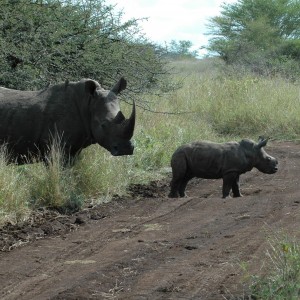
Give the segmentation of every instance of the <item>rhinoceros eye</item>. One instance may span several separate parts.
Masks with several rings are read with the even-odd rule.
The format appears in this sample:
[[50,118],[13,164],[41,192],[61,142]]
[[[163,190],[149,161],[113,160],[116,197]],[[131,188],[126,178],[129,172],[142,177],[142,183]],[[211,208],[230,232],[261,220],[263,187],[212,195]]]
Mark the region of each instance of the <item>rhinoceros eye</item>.
[[107,129],[107,124],[106,123],[102,123],[101,126],[101,127],[103,130]]

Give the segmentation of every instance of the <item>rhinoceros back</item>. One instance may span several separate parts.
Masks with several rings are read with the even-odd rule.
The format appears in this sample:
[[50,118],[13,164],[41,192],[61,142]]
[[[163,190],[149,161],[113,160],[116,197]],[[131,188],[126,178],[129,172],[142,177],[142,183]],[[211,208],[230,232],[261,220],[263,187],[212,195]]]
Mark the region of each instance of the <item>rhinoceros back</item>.
[[0,88],[0,144],[7,144],[9,150],[14,158],[39,151],[38,147],[40,143],[41,135],[47,130],[45,124],[49,123],[48,116],[46,110],[48,103],[48,91],[21,91],[3,88]]
[[32,139],[36,130],[37,130],[39,117],[40,117],[42,108],[36,96],[38,92],[12,90],[4,88],[0,88],[0,116],[1,120],[0,125],[0,136],[1,142],[8,142],[15,143],[19,142],[22,138],[27,139]]

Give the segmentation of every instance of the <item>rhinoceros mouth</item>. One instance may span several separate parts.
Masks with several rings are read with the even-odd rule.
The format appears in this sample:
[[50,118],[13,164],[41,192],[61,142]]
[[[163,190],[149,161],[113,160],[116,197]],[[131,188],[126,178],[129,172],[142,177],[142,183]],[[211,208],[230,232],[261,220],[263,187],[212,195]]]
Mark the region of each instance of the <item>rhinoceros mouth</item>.
[[129,145],[124,148],[116,146],[113,146],[110,150],[111,155],[115,156],[132,155],[134,150],[134,146],[130,143]]
[[256,168],[263,173],[268,174],[273,174],[277,172],[278,171],[278,167],[277,165],[275,166],[270,166],[262,168],[258,167]]
[[274,167],[273,167],[266,172],[268,174],[273,174],[277,172],[278,171],[278,167],[276,166]]

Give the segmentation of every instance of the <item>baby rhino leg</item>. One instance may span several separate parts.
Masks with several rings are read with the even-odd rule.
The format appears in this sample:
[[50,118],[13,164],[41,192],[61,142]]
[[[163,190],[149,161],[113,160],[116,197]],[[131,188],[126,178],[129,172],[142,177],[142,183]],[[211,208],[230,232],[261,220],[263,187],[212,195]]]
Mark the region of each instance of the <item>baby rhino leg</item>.
[[170,184],[170,192],[168,196],[170,198],[178,198],[178,191],[180,184],[180,180],[172,178],[172,180]]
[[181,181],[181,182],[179,186],[179,193],[180,197],[184,197],[186,196],[185,191],[188,181],[193,177],[189,176],[186,175]]
[[231,197],[230,196],[230,192],[232,188],[233,190],[234,197],[238,197],[240,195],[239,192],[239,186],[238,182],[239,176],[237,173],[231,172],[233,173],[229,173],[223,176],[223,189],[222,187],[223,198]]
[[242,194],[240,192],[239,177],[241,176],[237,175],[236,179],[233,183],[232,187],[233,197],[242,197]]
[[176,155],[174,154],[171,161],[172,173],[172,179],[170,185],[170,192],[168,196],[171,198],[177,198],[180,194],[180,197],[184,197],[181,195],[185,193],[184,192],[187,182],[185,184],[185,176],[187,167],[184,153],[176,153]]

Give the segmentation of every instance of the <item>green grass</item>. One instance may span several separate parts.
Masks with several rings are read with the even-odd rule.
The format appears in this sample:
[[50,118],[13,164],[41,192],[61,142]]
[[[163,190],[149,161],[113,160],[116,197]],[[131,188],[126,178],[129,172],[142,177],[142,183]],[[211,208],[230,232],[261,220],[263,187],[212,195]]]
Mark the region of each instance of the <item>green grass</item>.
[[250,289],[253,299],[276,300],[298,300],[300,297],[300,243],[288,236],[279,234],[277,236],[273,237],[269,240],[269,248],[266,254],[265,266],[264,275],[252,276],[252,281]]
[[0,149],[0,226],[6,222],[10,222],[14,224],[24,221],[28,216],[30,212],[30,209],[28,205],[29,194],[28,187],[24,183],[23,179],[23,175],[17,167],[7,164],[7,160],[8,156],[6,147],[2,146]]
[[113,157],[104,149],[97,145],[93,145],[84,150],[78,161],[73,168],[73,171],[76,175],[76,183],[86,199],[90,198],[95,202],[107,202],[112,196],[117,194],[121,195],[126,193],[126,189],[131,182],[132,181],[134,164],[134,157],[128,156]]

